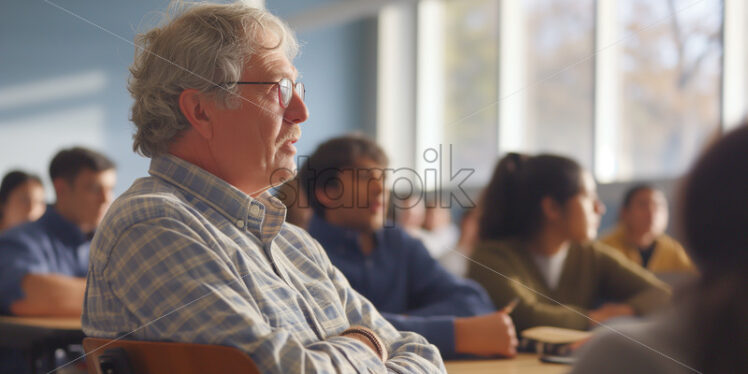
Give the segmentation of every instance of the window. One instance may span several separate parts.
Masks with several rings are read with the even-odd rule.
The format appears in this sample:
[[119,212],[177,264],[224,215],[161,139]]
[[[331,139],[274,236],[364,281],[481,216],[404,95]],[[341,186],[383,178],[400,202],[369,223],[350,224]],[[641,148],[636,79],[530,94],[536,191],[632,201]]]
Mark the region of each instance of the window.
[[705,0],[698,2],[679,0],[662,1],[629,0],[619,2],[622,25],[624,29],[620,66],[621,72],[621,117],[616,156],[616,179],[641,179],[679,175],[684,171],[701,149],[705,141],[718,131],[720,119],[720,92],[722,45],[721,37],[722,5],[719,0]]
[[443,105],[429,110],[443,110],[443,153],[448,163],[451,159],[452,164],[443,166],[448,170],[456,171],[463,168],[476,170],[464,184],[475,186],[481,186],[489,180],[498,154],[497,138],[498,106],[498,0],[450,0],[443,2],[443,68],[440,75],[435,77],[444,81]]
[[573,158],[588,168],[592,168],[593,138],[594,17],[594,5],[592,0],[531,0],[523,2],[526,40],[524,50],[527,79],[525,93],[527,101],[524,130],[524,151],[535,153],[557,153]]
[[[480,187],[489,179],[498,155],[511,151],[560,154],[576,159],[604,182],[673,177],[683,173],[709,137],[720,129],[722,107],[723,43],[723,0],[599,0],[420,0],[419,10],[417,84],[417,126],[416,139],[415,159],[430,144],[451,145],[452,168],[474,168],[475,173],[467,184]],[[734,104],[746,102],[742,91],[736,89],[729,96]],[[732,118],[743,112],[748,105],[734,105]],[[733,74],[740,80],[740,89],[748,86],[745,76]],[[748,16],[748,7],[740,7],[741,20]],[[745,52],[733,49],[733,56],[745,56]],[[739,0],[725,0],[736,9]]]

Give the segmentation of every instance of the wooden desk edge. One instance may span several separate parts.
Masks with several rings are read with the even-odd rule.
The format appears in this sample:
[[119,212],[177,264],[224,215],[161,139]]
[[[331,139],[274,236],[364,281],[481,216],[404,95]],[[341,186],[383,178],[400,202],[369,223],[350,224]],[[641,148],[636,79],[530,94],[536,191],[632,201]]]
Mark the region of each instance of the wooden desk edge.
[[453,374],[476,374],[505,372],[510,373],[537,374],[554,374],[565,373],[571,370],[571,366],[565,365],[545,363],[540,361],[538,354],[526,353],[520,353],[514,358],[487,359],[485,360],[455,360],[445,361],[445,365],[448,373]]
[[81,330],[82,328],[80,318],[35,317],[0,316],[0,324],[10,324],[33,327],[62,330]]

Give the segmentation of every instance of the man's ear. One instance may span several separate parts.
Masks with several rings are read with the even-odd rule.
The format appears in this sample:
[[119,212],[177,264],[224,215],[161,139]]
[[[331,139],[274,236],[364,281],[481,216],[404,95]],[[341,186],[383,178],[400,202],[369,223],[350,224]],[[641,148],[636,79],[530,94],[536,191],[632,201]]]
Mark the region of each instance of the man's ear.
[[323,206],[328,207],[334,206],[336,200],[334,199],[337,195],[332,187],[326,188],[318,188],[314,190],[314,194],[316,198]]
[[562,206],[555,200],[549,196],[544,196],[541,201],[541,206],[545,219],[550,222],[558,220],[563,217]]
[[194,130],[207,140],[211,139],[213,134],[213,124],[211,120],[211,113],[213,106],[213,102],[206,95],[195,89],[186,89],[179,95],[179,103],[180,109],[185,117],[189,122]]

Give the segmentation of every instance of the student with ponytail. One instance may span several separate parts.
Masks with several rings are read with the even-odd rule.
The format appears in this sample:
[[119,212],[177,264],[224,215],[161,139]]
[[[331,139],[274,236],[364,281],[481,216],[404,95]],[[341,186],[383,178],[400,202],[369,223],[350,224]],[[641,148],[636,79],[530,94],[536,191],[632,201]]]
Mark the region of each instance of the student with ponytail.
[[651,274],[610,248],[594,241],[604,207],[597,197],[595,183],[591,175],[571,159],[552,155],[529,156],[511,153],[500,160],[484,193],[482,214],[480,219],[479,238],[467,275],[485,287],[496,305],[504,305],[518,297],[519,302],[512,315],[518,331],[534,326],[545,325],[579,329],[586,329],[595,324],[614,317],[645,314],[666,303],[670,293],[668,288]]

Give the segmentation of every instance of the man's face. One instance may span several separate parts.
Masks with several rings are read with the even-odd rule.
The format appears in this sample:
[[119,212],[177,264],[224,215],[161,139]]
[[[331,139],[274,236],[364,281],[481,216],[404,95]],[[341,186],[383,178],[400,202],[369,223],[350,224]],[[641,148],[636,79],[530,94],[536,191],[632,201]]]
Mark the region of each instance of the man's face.
[[112,169],[97,172],[90,169],[82,169],[71,183],[65,181],[62,183],[63,187],[58,190],[58,202],[64,201],[67,210],[72,217],[66,217],[81,227],[84,232],[95,229],[100,222],[113,199],[113,191],[116,181],[116,171]]
[[[354,167],[343,170],[338,176],[335,183],[331,183],[324,189],[317,190],[318,198],[327,208],[325,212],[325,219],[329,222],[336,225],[365,232],[375,231],[384,225],[386,204],[389,192],[385,185],[384,166],[368,159],[360,159]],[[320,198],[320,193],[325,195]]]
[[644,189],[635,193],[628,206],[623,209],[621,217],[628,230],[637,236],[647,234],[658,236],[664,232],[667,226],[668,220],[668,213],[667,202],[663,193],[657,190],[648,189]]
[[[296,168],[294,160],[296,149],[293,144],[298,140],[301,134],[299,124],[308,118],[308,111],[303,101],[295,92],[287,108],[283,108],[279,101],[278,85],[269,84],[239,85],[238,108],[225,108],[219,105],[214,114],[213,136],[209,144],[217,169],[217,175],[236,187],[251,195],[257,195],[272,184],[276,185],[292,176]],[[295,82],[297,75],[296,70],[283,53],[279,50],[273,50],[256,55],[249,60],[241,77],[241,81],[258,82],[276,82],[285,77]]]

